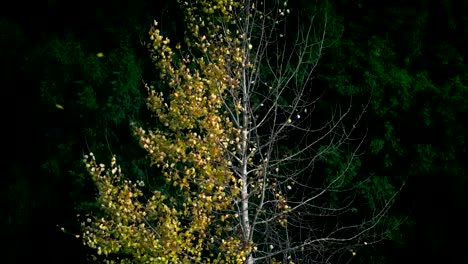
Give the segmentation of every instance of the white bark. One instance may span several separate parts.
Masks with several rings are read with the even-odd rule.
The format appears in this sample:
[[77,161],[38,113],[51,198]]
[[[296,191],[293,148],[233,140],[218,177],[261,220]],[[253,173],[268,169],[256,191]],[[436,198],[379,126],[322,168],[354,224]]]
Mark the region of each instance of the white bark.
[[[285,263],[289,261],[287,257],[299,252],[298,256],[306,256],[306,252],[317,254],[310,261],[328,262],[330,255],[319,258],[320,254],[333,254],[334,250],[349,249],[353,246],[363,245],[361,239],[370,239],[364,243],[369,244],[379,240],[385,231],[375,231],[394,198],[383,201],[380,209],[357,225],[338,226],[330,230],[320,230],[321,227],[307,222],[305,218],[311,218],[336,216],[349,210],[351,203],[339,208],[319,204],[329,193],[345,191],[339,188],[347,176],[347,172],[356,156],[360,145],[345,155],[349,156],[346,166],[342,170],[334,179],[316,187],[304,181],[303,175],[308,173],[312,174],[315,163],[328,153],[339,151],[352,140],[351,135],[354,131],[365,110],[365,105],[350,127],[345,127],[343,121],[350,115],[351,103],[344,112],[339,108],[331,114],[329,122],[322,124],[314,124],[312,119],[315,105],[320,98],[310,99],[309,95],[312,77],[326,43],[328,21],[326,14],[323,18],[322,28],[317,28],[314,23],[317,18],[313,17],[305,29],[292,36],[285,30],[278,32],[278,26],[284,24],[283,15],[288,8],[281,3],[275,7],[267,9],[256,5],[260,2],[247,0],[243,12],[238,14],[239,18],[237,28],[244,37],[242,45],[246,53],[239,87],[229,92],[224,104],[228,109],[239,102],[242,107],[240,112],[230,111],[232,121],[241,134],[236,151],[230,153],[234,171],[241,184],[240,204],[238,208],[239,222],[243,241],[259,248],[249,253],[245,263],[270,262],[272,257],[277,257]],[[297,150],[293,153],[283,153],[278,148],[291,131],[302,132],[303,138],[297,138]],[[287,47],[283,39],[296,37],[293,47]],[[291,237],[290,227],[304,233],[305,237],[295,234]],[[302,190],[302,199],[297,199],[298,194],[294,194],[295,188]],[[278,219],[288,218],[286,225],[279,224]],[[295,94],[286,104],[282,103],[290,94]],[[295,163],[305,165],[294,169],[290,165]],[[290,169],[287,171],[279,171],[280,166]],[[267,80],[262,74],[265,70],[269,75]],[[289,200],[288,195],[295,196],[295,200]],[[268,16],[276,18],[268,20]]]

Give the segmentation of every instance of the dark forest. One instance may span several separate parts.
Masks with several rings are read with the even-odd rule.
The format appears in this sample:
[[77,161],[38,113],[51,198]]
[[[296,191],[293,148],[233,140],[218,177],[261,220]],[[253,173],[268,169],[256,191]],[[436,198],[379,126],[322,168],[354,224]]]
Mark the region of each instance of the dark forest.
[[[148,188],[161,186],[161,171],[151,164],[132,129],[133,122],[156,129],[158,125],[146,105],[147,92],[144,83],[160,89],[166,89],[145,45],[151,41],[148,32],[156,19],[163,34],[175,43],[184,41],[184,16],[177,1],[91,1],[69,2],[51,0],[47,1],[10,2],[0,9],[1,94],[3,155],[0,162],[1,226],[2,241],[0,263],[28,263],[34,261],[50,263],[88,263],[95,250],[84,245],[82,240],[76,237],[82,230],[81,222],[90,215],[100,215],[96,200],[98,191],[83,162],[83,156],[91,152],[107,163],[115,153],[125,174],[144,181]],[[393,230],[373,244],[340,253],[345,256],[322,263],[467,263],[468,207],[467,144],[468,126],[468,68],[465,64],[468,41],[468,0],[445,0],[389,1],[351,0],[319,1],[289,0],[288,5],[292,22],[319,14],[327,16],[329,23],[324,49],[311,78],[310,97],[320,98],[314,106],[314,122],[325,122],[324,115],[341,106],[348,107],[351,101],[349,127],[359,117],[350,147],[359,147],[359,153],[350,173],[354,179],[369,179],[369,183],[356,190],[355,198],[363,207],[352,208],[345,218],[351,222],[365,218],[376,199],[371,192],[384,196],[397,190],[394,202],[386,213],[385,220]],[[344,159],[330,157],[316,164],[317,174],[331,174],[343,167]],[[283,143],[284,153],[295,151],[295,133]],[[287,31],[296,32],[293,22]],[[331,200],[339,200],[341,196],[329,196]]]

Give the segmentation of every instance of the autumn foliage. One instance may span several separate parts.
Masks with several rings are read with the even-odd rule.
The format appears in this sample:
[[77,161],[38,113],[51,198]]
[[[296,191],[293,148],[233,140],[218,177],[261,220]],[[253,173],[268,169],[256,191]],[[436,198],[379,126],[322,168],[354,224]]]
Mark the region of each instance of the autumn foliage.
[[221,34],[223,28],[214,21],[204,21],[207,15],[217,13],[221,23],[231,23],[233,19],[228,10],[238,5],[232,1],[219,1],[214,5],[209,1],[196,1],[195,5],[181,4],[186,14],[187,41],[184,45],[189,45],[202,55],[198,56],[180,51],[181,44],[171,45],[170,40],[162,37],[155,21],[150,33],[151,43],[149,47],[154,62],[160,73],[160,78],[168,84],[168,90],[159,91],[147,86],[149,94],[147,104],[149,109],[165,129],[150,132],[136,126],[135,132],[154,165],[161,169],[166,180],[177,192],[168,197],[157,190],[153,191],[150,197],[145,197],[141,189],[143,182],[132,182],[124,177],[114,157],[109,168],[97,163],[92,153],[86,160],[86,164],[99,190],[99,200],[106,217],[90,219],[84,225],[83,240],[89,246],[97,249],[97,253],[107,255],[114,253],[126,257],[134,263],[242,263],[250,246],[229,233],[234,231],[233,198],[239,194],[239,186],[229,168],[226,152],[237,132],[229,120],[220,112],[224,102],[221,98],[226,88],[236,88],[242,55],[241,43],[231,36]]
[[[272,2],[221,0],[216,1],[196,0],[189,3],[178,1],[185,15],[186,29],[184,43],[173,43],[162,35],[155,20],[149,33],[151,42],[148,46],[152,60],[159,73],[159,79],[166,85],[156,88],[145,84],[148,93],[147,106],[157,122],[157,129],[149,129],[133,124],[134,131],[152,164],[159,169],[169,190],[145,189],[144,182],[133,182],[123,175],[114,156],[109,167],[97,163],[92,153],[84,159],[98,190],[98,201],[102,208],[101,215],[84,219],[82,236],[84,243],[106,257],[106,262],[153,263],[285,263],[322,261],[338,253],[348,252],[357,245],[367,245],[387,231],[371,233],[381,223],[391,201],[382,199],[382,207],[373,211],[373,216],[357,224],[348,225],[338,217],[348,211],[347,197],[337,201],[330,198],[346,195],[351,188],[344,183],[360,184],[358,180],[353,180],[356,150],[346,152],[339,171],[322,176],[323,183],[310,183],[315,162],[337,155],[345,149],[361,116],[347,128],[342,121],[351,111],[340,112],[323,125],[312,121],[311,114],[316,102],[309,99],[309,85],[323,48],[327,23],[326,16],[322,28],[316,29],[312,24],[300,29],[291,45],[283,39],[287,31],[278,29],[290,12],[286,1]],[[292,131],[301,136],[294,146],[285,146]]]

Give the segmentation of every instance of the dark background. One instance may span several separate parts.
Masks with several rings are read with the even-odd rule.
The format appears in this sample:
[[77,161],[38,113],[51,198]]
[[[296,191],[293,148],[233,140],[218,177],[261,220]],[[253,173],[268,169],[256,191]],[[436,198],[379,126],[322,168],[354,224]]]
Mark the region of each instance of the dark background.
[[[93,210],[94,189],[81,163],[82,154],[92,150],[103,157],[110,157],[110,153],[122,153],[123,166],[129,173],[145,178],[151,173],[142,151],[131,135],[128,122],[135,120],[150,124],[151,119],[145,111],[142,78],[148,82],[158,82],[143,43],[153,19],[160,21],[164,34],[175,40],[182,38],[182,19],[175,1],[89,1],[72,2],[48,1],[11,2],[0,8],[0,27],[2,155],[0,162],[1,229],[2,246],[1,263],[22,263],[32,257],[38,261],[75,263],[85,263],[87,250],[73,235],[79,231],[79,215]],[[358,105],[370,100],[368,111],[360,125],[367,131],[359,173],[379,175],[383,185],[399,186],[406,183],[390,215],[406,218],[397,234],[374,248],[361,250],[352,263],[423,263],[427,261],[446,263],[468,263],[466,254],[467,242],[467,163],[466,147],[468,98],[467,43],[468,1],[431,0],[401,1],[340,0],[331,2],[327,10],[335,23],[331,36],[341,36],[325,53],[316,72],[316,84],[327,89],[322,107],[346,101],[352,96]],[[290,1],[290,9],[312,10],[319,7],[312,1]],[[101,58],[95,55],[100,52],[106,55]]]

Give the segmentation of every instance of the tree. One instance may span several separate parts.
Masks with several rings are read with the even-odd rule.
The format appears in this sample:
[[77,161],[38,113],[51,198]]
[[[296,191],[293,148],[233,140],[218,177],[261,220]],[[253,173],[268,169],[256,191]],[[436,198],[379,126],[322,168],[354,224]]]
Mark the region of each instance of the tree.
[[[344,250],[350,250],[354,256],[353,248],[378,241],[387,230],[383,216],[394,197],[375,197],[372,211],[363,211],[358,219],[352,212],[364,209],[362,205],[353,205],[359,198],[355,191],[371,186],[356,174],[359,141],[355,145],[350,139],[363,112],[350,122],[344,122],[350,115],[350,106],[342,112],[340,108],[333,112],[330,120],[321,119],[314,110],[318,101],[311,89],[311,80],[323,49],[330,44],[330,22],[325,14],[324,19],[318,22],[320,12],[303,26],[297,23],[298,34],[290,35],[287,16],[291,11],[285,2],[271,2],[223,0],[215,2],[199,0],[189,3],[180,1],[186,24],[185,42],[171,45],[170,40],[162,36],[155,22],[150,32],[152,58],[167,86],[157,88],[146,85],[148,92],[148,107],[158,121],[156,129],[148,131],[134,123],[135,132],[152,163],[161,169],[165,182],[158,190],[146,190],[143,182],[124,178],[114,156],[109,169],[97,163],[93,154],[84,159],[98,189],[98,199],[103,209],[103,215],[85,220],[83,238],[85,243],[106,255],[117,254],[115,261],[178,263],[254,263],[328,262]],[[332,164],[331,170],[314,171],[320,164]]]
[[[432,248],[433,254],[427,257],[433,262],[436,257],[451,262],[446,258],[460,259],[458,247],[463,248],[461,243],[448,239],[449,230],[438,231],[441,225],[458,233],[467,233],[457,223],[467,222],[463,216],[451,213],[452,218],[446,218],[444,213],[433,215],[433,211],[446,212],[463,212],[465,196],[462,186],[466,185],[466,163],[461,159],[466,149],[466,123],[460,122],[466,114],[466,91],[467,81],[464,63],[465,45],[461,45],[464,27],[461,21],[463,7],[457,6],[456,1],[445,1],[432,4],[427,1],[408,3],[387,2],[377,5],[371,1],[361,1],[362,7],[347,8],[340,14],[348,28],[335,47],[322,58],[321,77],[330,89],[341,95],[356,98],[371,98],[368,109],[368,131],[364,148],[370,150],[361,161],[366,170],[396,185],[406,180],[405,194],[400,195],[397,208],[389,217],[408,217],[401,227],[401,235],[397,237],[393,253],[387,253],[387,263],[397,263],[401,258],[408,262],[408,255],[421,262],[422,249]],[[361,263],[378,263],[368,259]],[[437,190],[439,196],[432,195]]]

